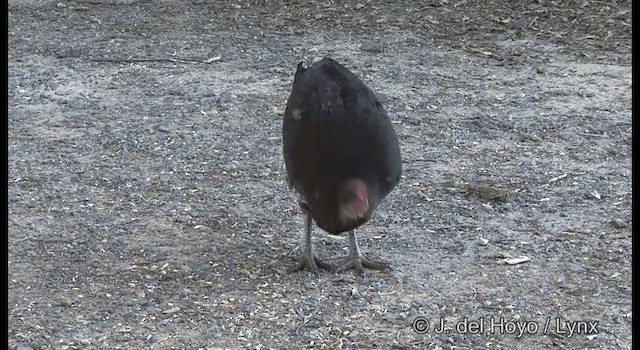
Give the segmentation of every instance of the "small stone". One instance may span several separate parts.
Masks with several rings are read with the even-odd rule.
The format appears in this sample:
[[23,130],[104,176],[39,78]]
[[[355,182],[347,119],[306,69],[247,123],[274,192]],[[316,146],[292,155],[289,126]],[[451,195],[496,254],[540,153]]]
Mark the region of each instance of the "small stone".
[[380,102],[384,104],[388,102],[390,99],[390,98],[387,94],[379,92],[377,93],[375,93],[375,94],[379,101]]
[[29,346],[21,344],[16,344],[14,348],[14,350],[33,350],[33,348]]
[[444,6],[449,3],[449,0],[433,0],[432,5],[432,6],[436,7],[440,7]]
[[528,29],[528,21],[524,18],[521,17],[521,18],[516,19],[513,23],[513,25],[515,28],[524,30]]
[[610,224],[616,228],[623,228],[627,227],[627,223],[619,219],[614,219],[610,221]]
[[360,46],[360,50],[368,52],[376,53],[380,53],[384,51],[384,48],[382,44],[377,42],[367,42],[369,43],[364,43]]

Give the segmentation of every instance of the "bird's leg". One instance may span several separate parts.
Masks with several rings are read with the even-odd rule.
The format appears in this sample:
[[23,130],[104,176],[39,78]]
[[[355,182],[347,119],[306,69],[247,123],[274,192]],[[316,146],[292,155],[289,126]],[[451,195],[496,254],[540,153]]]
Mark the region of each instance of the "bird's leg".
[[376,262],[368,260],[362,256],[360,249],[357,242],[357,238],[354,230],[350,230],[348,233],[349,237],[350,249],[349,255],[346,262],[336,270],[338,271],[342,271],[353,268],[359,273],[364,273],[364,269],[366,268],[374,270],[384,270],[386,269],[391,270],[390,265],[380,262]]
[[310,272],[317,273],[318,267],[325,270],[332,270],[332,266],[328,264],[319,259],[313,252],[313,247],[311,235],[312,227],[312,219],[311,214],[308,212],[306,212],[307,218],[305,234],[305,245],[303,254],[300,257],[297,264],[291,270],[291,272],[294,272],[302,270],[306,267]]

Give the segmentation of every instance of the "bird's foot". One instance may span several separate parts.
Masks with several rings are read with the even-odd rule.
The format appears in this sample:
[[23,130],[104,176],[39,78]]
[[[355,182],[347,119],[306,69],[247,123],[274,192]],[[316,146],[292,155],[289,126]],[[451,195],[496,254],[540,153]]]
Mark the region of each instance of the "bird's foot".
[[304,253],[299,259],[297,264],[292,268],[290,270],[291,273],[303,270],[305,269],[315,274],[321,269],[329,271],[333,269],[331,265],[319,259],[315,254],[309,253]]
[[336,272],[341,272],[345,271],[349,269],[354,269],[357,273],[361,274],[365,272],[365,268],[373,270],[381,270],[379,271],[388,270],[392,270],[390,265],[386,263],[381,262],[377,262],[369,260],[360,255],[350,254],[345,263],[336,269]]

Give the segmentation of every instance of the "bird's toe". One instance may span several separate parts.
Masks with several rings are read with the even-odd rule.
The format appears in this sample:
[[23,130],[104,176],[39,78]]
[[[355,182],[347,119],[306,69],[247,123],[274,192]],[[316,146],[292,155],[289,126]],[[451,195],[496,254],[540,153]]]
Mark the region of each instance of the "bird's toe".
[[297,264],[292,268],[290,270],[291,273],[301,271],[305,269],[317,275],[320,269],[328,271],[332,271],[333,267],[329,264],[323,261],[313,254],[314,255],[307,254],[303,254],[299,259]]
[[390,265],[386,263],[373,261],[367,259],[361,256],[350,256],[345,263],[336,269],[336,272],[342,272],[350,269],[354,269],[357,273],[361,274],[365,272],[365,269],[376,270],[381,271],[388,270],[392,270]]

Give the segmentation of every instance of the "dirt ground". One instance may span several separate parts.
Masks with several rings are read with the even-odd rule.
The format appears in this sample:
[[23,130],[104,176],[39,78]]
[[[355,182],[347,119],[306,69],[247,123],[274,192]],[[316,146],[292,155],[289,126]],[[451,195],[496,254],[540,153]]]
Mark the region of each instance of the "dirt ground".
[[[318,349],[630,349],[632,336],[631,101],[631,1],[484,1],[460,0],[392,1],[370,0],[348,1],[66,1],[8,0],[8,344],[10,349]],[[404,172],[401,182],[358,233],[364,254],[391,264],[394,270],[387,273],[287,273],[301,245],[304,220],[287,185],[281,147],[281,120],[297,62],[330,55],[362,77],[380,97],[400,138]],[[337,265],[346,254],[348,245],[344,236],[330,236],[314,228],[318,255]]]

